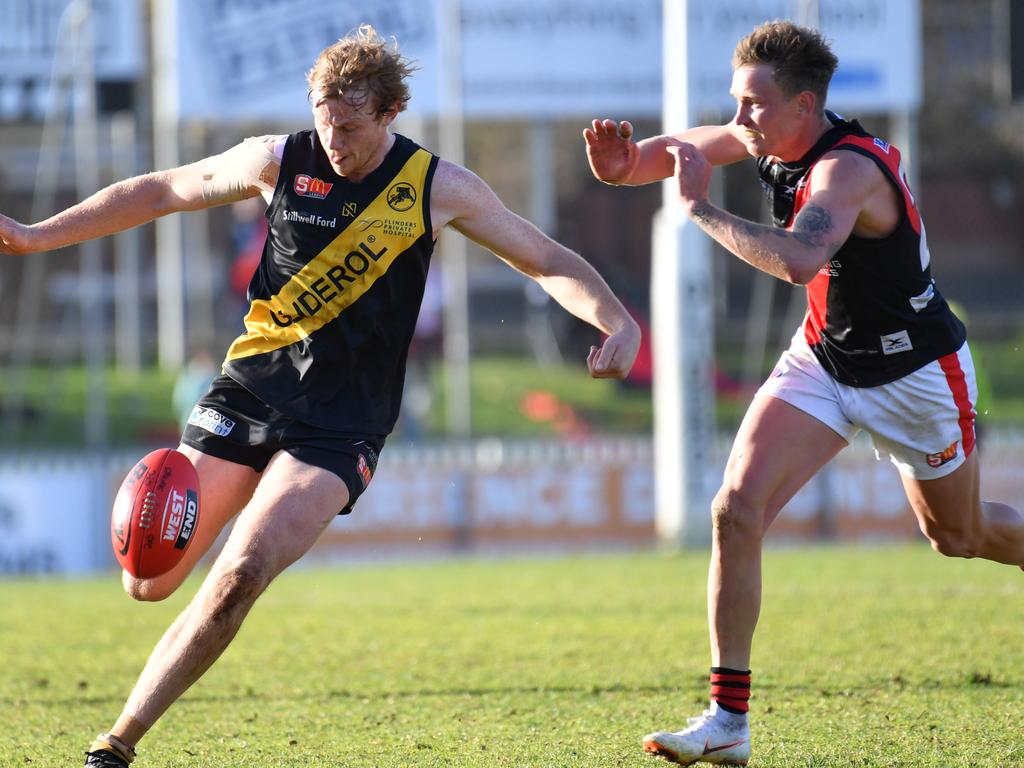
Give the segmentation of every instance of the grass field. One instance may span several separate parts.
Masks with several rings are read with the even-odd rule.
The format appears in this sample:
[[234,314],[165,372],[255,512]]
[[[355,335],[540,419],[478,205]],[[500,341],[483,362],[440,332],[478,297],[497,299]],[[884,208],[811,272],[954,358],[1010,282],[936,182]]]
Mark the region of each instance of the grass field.
[[[296,570],[273,584],[221,661],[176,705],[140,746],[139,768],[361,766],[658,766],[639,752],[639,738],[650,729],[682,726],[705,702],[708,658],[704,611],[705,555],[664,556],[649,554],[530,560],[469,561]],[[765,602],[754,658],[753,740],[756,766],[1024,766],[1024,573],[1006,566],[945,559],[921,548],[774,550],[765,555]],[[197,585],[191,581],[165,604],[139,605],[124,596],[113,573],[92,581],[4,581],[0,636],[0,766],[78,766],[89,738],[111,724],[149,649]]]

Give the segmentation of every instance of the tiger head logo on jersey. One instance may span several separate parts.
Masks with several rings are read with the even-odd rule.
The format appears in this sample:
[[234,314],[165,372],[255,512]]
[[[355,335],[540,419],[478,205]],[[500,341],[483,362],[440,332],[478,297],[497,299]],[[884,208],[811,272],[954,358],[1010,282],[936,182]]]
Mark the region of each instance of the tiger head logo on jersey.
[[388,190],[387,197],[388,205],[393,209],[400,212],[410,209],[416,203],[416,192],[413,186],[406,182],[400,182],[395,184]]

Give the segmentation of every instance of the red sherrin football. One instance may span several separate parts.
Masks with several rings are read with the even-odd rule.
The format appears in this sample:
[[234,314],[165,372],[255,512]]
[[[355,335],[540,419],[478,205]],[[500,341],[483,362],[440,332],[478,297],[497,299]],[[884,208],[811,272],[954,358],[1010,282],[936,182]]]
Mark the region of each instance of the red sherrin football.
[[123,481],[113,506],[111,521],[111,540],[115,556],[122,567],[137,578],[151,578],[167,572],[181,560],[194,536],[199,520],[199,481],[195,468],[185,455],[173,449],[164,448],[153,451],[141,459]]

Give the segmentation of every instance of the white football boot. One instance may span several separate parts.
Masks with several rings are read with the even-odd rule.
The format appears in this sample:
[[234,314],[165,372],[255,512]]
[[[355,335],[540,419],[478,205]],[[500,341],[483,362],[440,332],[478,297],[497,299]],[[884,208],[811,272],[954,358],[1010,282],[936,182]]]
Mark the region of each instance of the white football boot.
[[688,719],[689,727],[679,732],[658,731],[643,737],[643,748],[645,752],[681,765],[691,765],[697,762],[725,765],[747,765],[751,751],[749,726],[745,715],[735,715],[716,708],[705,710],[701,716]]

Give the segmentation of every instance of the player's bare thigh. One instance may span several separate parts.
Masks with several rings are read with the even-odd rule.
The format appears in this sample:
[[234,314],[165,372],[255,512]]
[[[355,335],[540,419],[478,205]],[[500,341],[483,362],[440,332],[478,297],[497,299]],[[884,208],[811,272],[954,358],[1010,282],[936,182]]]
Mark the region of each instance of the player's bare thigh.
[[844,438],[821,421],[787,402],[770,395],[760,394],[754,398],[741,424],[731,450],[718,503],[730,500],[741,503],[745,509],[758,510],[763,514],[763,526],[766,530],[784,505],[830,460],[848,444]]
[[331,471],[305,463],[282,450],[276,454],[266,469],[252,498],[240,514],[222,551],[213,566],[211,581],[219,572],[238,567],[241,562],[251,571],[256,571],[267,583],[311,548],[326,527],[349,502],[349,491],[344,481]]
[[199,523],[191,544],[180,562],[168,572],[152,579],[139,579],[123,571],[122,579],[125,590],[135,599],[150,601],[164,599],[177,589],[198,562],[208,551],[229,521],[234,518],[251,498],[260,480],[260,474],[250,467],[205,454],[183,443],[177,449],[191,460],[197,471],[201,494]]
[[979,526],[981,516],[977,451],[973,451],[956,470],[938,479],[920,480],[901,475],[905,491],[923,533],[934,541],[947,532],[969,538]]
[[903,485],[920,527],[936,551],[951,557],[980,557],[1007,564],[1024,566],[1024,516],[1016,509],[1001,502],[980,500],[980,469],[977,451],[973,451],[959,468],[939,479],[919,480],[903,476]]

